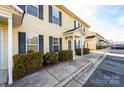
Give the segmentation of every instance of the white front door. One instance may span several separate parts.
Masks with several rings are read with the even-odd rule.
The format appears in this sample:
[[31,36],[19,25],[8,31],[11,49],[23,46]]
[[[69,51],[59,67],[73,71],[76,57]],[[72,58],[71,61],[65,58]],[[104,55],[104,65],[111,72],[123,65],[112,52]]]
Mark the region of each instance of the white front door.
[[3,57],[2,56],[3,52],[3,48],[2,50],[3,46],[3,33],[1,29],[0,32],[0,70],[1,68]]

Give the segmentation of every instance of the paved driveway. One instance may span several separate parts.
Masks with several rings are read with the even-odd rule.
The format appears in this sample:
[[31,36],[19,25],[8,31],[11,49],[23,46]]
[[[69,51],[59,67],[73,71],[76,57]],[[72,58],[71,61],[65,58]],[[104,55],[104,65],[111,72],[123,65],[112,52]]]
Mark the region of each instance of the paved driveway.
[[[124,50],[114,50],[116,49],[112,50],[111,49],[110,54],[113,53],[114,53],[114,56],[112,56],[108,55],[102,62],[96,70],[85,84],[84,86],[87,87],[124,87],[124,57],[120,56],[122,55],[124,55]],[[117,56],[119,53],[120,57],[118,56],[116,57],[116,53],[117,54]]]

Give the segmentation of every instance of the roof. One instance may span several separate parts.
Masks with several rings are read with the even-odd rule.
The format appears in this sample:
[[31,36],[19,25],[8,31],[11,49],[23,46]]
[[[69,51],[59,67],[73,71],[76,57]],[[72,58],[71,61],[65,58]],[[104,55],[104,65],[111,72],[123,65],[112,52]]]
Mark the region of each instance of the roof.
[[88,27],[92,27],[90,25],[85,22],[79,17],[72,12],[63,5],[54,5],[59,8],[65,12],[69,15],[73,17],[73,18],[77,20]]
[[103,39],[105,38],[96,32],[88,31],[87,34],[87,36],[97,35],[103,38]]
[[94,35],[92,36],[87,36],[86,39],[93,38],[96,36]]
[[73,32],[77,29],[78,29],[80,28],[76,28],[69,30],[64,32],[64,33]]

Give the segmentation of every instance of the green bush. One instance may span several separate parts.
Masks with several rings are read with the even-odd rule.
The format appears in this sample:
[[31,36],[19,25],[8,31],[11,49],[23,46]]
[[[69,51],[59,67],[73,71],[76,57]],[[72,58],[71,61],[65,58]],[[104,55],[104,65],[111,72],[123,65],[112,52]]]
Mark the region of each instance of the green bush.
[[90,49],[88,48],[83,48],[83,54],[86,55],[84,54],[89,54],[90,53]]
[[63,61],[72,60],[73,56],[73,54],[72,50],[62,50],[58,52],[59,57],[59,61]]
[[40,70],[42,69],[43,61],[43,55],[39,52],[35,53],[25,54],[18,54],[13,57],[14,63],[13,74],[13,78],[14,80],[18,80],[27,75]]
[[80,52],[82,52],[81,49],[82,48],[77,48],[79,49],[75,49],[75,51],[76,55],[81,56],[82,53]]
[[55,52],[47,52],[44,56],[44,64],[53,64],[53,63],[58,61],[58,54]]
[[102,49],[107,48],[107,46],[97,46],[96,49]]

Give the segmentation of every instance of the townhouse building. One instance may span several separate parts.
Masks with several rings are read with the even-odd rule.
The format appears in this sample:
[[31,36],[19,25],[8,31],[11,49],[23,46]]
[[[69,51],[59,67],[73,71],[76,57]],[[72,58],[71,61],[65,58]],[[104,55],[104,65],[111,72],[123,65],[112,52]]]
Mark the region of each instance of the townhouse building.
[[9,81],[10,85],[12,82],[12,75],[13,59],[13,55],[21,53],[37,52],[38,51],[43,52],[41,53],[52,52],[52,51],[56,52],[60,50],[65,50],[69,49],[73,50],[73,59],[75,59],[75,48],[82,48],[84,45],[85,37],[85,33],[89,30],[90,26],[80,18],[73,13],[64,6],[62,5],[20,5],[16,6],[12,5],[0,5],[0,69],[8,69]]
[[110,44],[109,43],[104,37],[97,33],[95,32],[89,31],[88,30],[86,39],[87,45],[87,47],[91,50],[95,51],[97,48],[97,47],[101,46],[106,47]]

